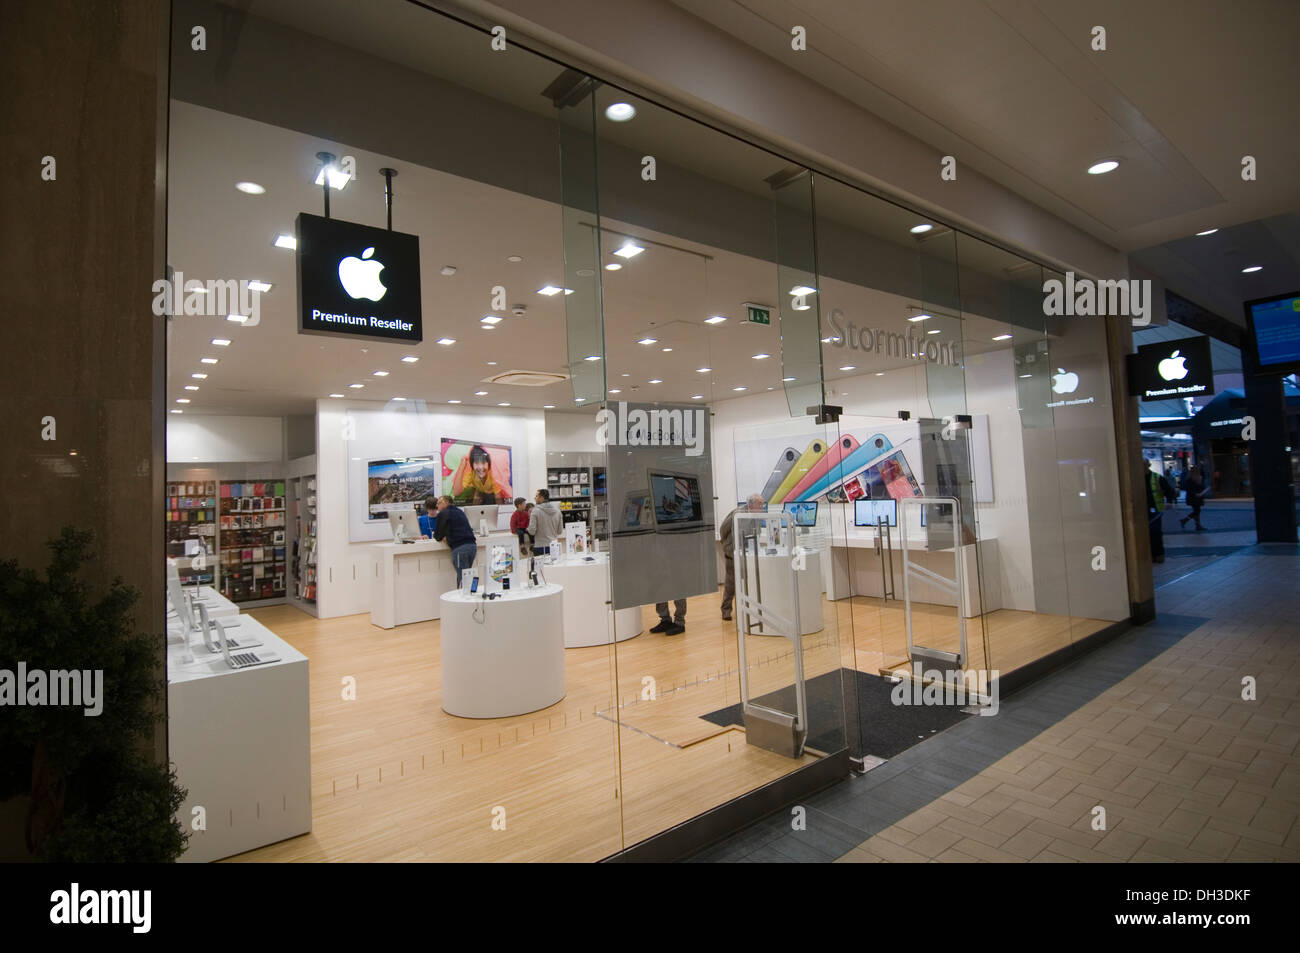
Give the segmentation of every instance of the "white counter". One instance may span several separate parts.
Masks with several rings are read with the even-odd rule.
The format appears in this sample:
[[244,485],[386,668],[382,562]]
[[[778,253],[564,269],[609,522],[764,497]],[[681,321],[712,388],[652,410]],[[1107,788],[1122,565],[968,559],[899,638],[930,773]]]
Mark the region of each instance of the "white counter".
[[[787,554],[771,555],[764,553],[757,557],[761,592],[750,592],[754,596],[761,596],[761,602],[776,614],[785,618],[791,618],[793,613],[792,579],[797,580],[799,604],[800,634],[807,635],[824,629],[822,601],[823,579],[820,553],[807,551],[804,556],[804,569],[791,572],[792,556]],[[746,562],[750,580],[754,579],[755,559],[753,553],[746,553]],[[770,634],[756,631],[757,635]]]
[[[880,562],[885,558],[885,574],[888,578],[888,561],[884,552],[876,555],[874,534],[832,535],[830,559],[826,561],[825,588],[828,599],[834,600],[856,595],[880,597],[884,594]],[[996,537],[963,545],[964,577],[964,599],[968,618],[1001,608],[1001,574]],[[928,551],[926,538],[908,539],[908,554],[912,562],[948,578],[954,575],[954,558],[952,550]],[[956,598],[918,575],[912,578],[912,599],[914,604],[956,605]],[[896,598],[901,602],[904,596],[901,534],[896,530],[892,531],[893,588]],[[982,600],[980,581],[981,575],[989,584]]]
[[641,606],[614,610],[610,601],[609,553],[593,553],[588,556],[568,555],[553,564],[542,564],[541,569],[548,583],[559,584],[564,588],[563,607],[564,644],[566,648],[586,647],[624,641],[639,635],[643,630]]
[[495,599],[484,599],[481,595],[467,596],[457,589],[441,594],[441,643],[442,709],[451,715],[467,718],[494,718],[514,716],[546,708],[561,700],[566,693],[563,624],[563,589],[550,583],[533,589],[512,590]]
[[[184,664],[184,646],[179,642],[168,645],[168,717],[169,755],[187,796],[176,816],[191,835],[182,862],[212,861],[311,831],[309,668],[308,659],[256,620],[244,614],[231,635],[263,644],[251,651],[278,653],[280,661],[239,670],[229,668],[221,654],[210,654],[198,636],[193,639],[195,662]],[[194,830],[194,807],[203,807],[207,830]]]
[[[371,597],[371,624],[386,629],[409,623],[439,619],[440,613],[438,594],[456,587],[456,572],[452,566],[450,550],[446,543],[432,540],[418,540],[412,543],[380,543],[372,546],[374,569]],[[508,531],[475,538],[480,551],[475,560],[475,565],[482,565],[482,549],[490,543],[508,541],[515,537]]]

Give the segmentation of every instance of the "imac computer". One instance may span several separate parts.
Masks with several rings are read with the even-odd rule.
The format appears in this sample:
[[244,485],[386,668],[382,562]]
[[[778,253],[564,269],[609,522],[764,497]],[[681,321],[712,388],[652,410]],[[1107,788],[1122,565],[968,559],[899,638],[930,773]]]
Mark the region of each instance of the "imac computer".
[[813,500],[808,502],[791,502],[783,504],[783,509],[785,513],[791,516],[796,526],[805,528],[815,526],[817,521],[818,503]]
[[417,514],[414,507],[400,509],[390,508],[388,515],[388,520],[393,533],[394,542],[399,542],[405,539],[415,540],[421,537],[421,529]]
[[859,499],[854,501],[854,525],[858,527],[876,527],[883,518],[890,527],[897,527],[897,501],[893,499],[878,500],[874,499]]

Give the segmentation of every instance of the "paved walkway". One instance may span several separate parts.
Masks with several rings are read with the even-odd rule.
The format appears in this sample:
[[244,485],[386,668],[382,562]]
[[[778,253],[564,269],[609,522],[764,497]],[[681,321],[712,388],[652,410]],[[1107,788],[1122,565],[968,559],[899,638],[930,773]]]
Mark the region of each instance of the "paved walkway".
[[[860,777],[853,778],[805,801],[807,830],[793,830],[788,809],[696,856],[700,861],[1023,861],[1052,862],[1300,860],[1300,585],[1300,546],[1253,546],[1219,560],[1214,567],[1168,583],[1157,592],[1158,622],[1131,632],[1005,700],[997,717],[971,718]],[[1242,682],[1248,676],[1255,680],[1255,700],[1244,700]],[[1098,806],[1105,809],[1105,829],[1093,829]]]

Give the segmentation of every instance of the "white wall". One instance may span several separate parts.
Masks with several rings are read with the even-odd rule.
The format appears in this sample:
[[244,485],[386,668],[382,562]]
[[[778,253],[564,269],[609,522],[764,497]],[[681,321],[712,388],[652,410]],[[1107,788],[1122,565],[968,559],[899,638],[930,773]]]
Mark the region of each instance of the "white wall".
[[550,452],[579,452],[603,454],[604,450],[595,439],[596,430],[595,411],[587,412],[545,412],[545,428],[546,450]]
[[[512,446],[512,479],[516,486],[530,486],[545,479],[546,428],[543,411],[508,411],[484,408],[430,409],[421,401],[410,401],[399,410],[377,401],[321,400],[317,402],[318,612],[321,618],[369,612],[374,563],[371,553],[375,542],[363,538],[376,532],[364,522],[365,460],[436,452],[442,437],[471,438]],[[389,539],[386,524],[374,538]],[[350,417],[355,423],[349,432],[347,421]]]
[[284,417],[267,417],[200,415],[185,416],[168,414],[166,435],[166,459],[170,463],[278,462],[284,460],[285,434]]

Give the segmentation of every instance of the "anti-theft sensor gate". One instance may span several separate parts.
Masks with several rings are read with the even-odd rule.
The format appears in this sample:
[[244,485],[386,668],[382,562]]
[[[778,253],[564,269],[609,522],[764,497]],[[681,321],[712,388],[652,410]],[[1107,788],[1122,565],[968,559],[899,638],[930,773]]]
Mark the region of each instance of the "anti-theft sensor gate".
[[[900,499],[898,520],[901,530],[904,591],[908,655],[911,663],[929,659],[944,662],[957,669],[963,669],[968,656],[966,632],[965,577],[960,501],[955,497],[915,497]],[[913,632],[912,587],[914,576],[923,579],[939,590],[955,596],[959,646],[958,653],[916,645]],[[951,539],[954,556],[955,578],[951,579],[913,561],[913,552],[908,543],[908,528],[911,523],[910,510],[919,508],[928,521],[929,541],[942,537]]]
[[[799,589],[796,573],[803,566],[804,552],[796,544],[796,525],[790,514],[738,512],[734,518],[734,556],[737,576],[735,602],[739,655],[741,698],[747,743],[790,757],[801,758],[808,730],[802,637],[800,630]],[[747,638],[756,635],[784,637],[792,643],[794,663],[793,713],[751,700]],[[789,605],[782,604],[779,611],[762,596],[765,587],[768,593],[789,594]],[[779,574],[788,574],[788,585],[775,584]],[[775,695],[784,694],[783,690],[762,696],[770,701]]]

